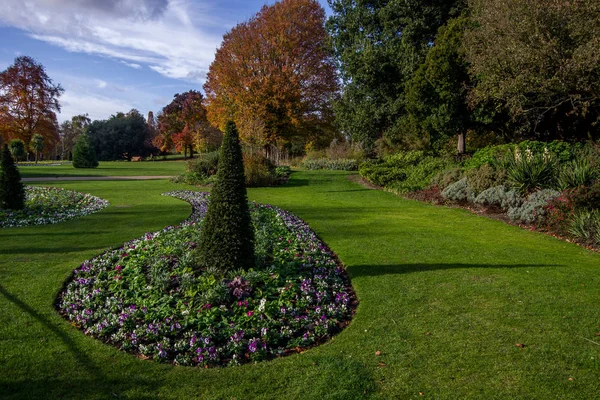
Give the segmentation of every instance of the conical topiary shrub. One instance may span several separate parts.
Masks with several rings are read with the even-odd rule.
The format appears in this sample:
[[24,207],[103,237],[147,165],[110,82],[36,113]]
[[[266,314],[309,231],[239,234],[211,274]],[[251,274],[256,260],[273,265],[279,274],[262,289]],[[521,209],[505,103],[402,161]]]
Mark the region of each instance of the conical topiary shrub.
[[72,155],[73,166],[76,168],[94,168],[98,167],[98,162],[94,150],[91,146],[88,139],[87,135],[83,134],[78,139],[73,149],[73,157]]
[[25,193],[20,174],[17,168],[7,145],[5,144],[1,155],[0,186],[0,209],[7,209],[18,210],[23,209],[25,201]]
[[242,152],[236,127],[234,122],[228,121],[219,155],[218,170],[215,183],[211,192],[207,213],[202,226],[200,243],[198,247],[200,267],[210,267],[217,268],[223,273],[234,268],[248,268],[254,265],[254,233],[247,198]]

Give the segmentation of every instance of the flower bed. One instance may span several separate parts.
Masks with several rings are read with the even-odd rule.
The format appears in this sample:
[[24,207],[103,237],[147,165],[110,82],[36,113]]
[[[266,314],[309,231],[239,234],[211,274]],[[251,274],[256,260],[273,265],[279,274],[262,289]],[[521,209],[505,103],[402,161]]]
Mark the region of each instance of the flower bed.
[[349,280],[333,254],[299,218],[276,207],[255,204],[250,207],[256,235],[256,265],[255,269],[232,271],[224,277],[209,268],[197,274],[193,271],[202,220],[206,211],[208,194],[188,191],[178,191],[165,194],[190,202],[193,207],[193,214],[181,225],[163,229],[127,243],[120,249],[107,252],[82,264],[59,296],[58,311],[89,335],[142,357],[178,364],[206,367],[232,365],[276,357],[322,343],[349,323],[355,307],[355,299]]
[[25,208],[17,211],[9,210],[0,210],[0,227],[16,227],[32,225],[39,225],[52,224],[87,215],[98,211],[108,206],[110,202],[91,195],[58,188],[50,187],[25,186],[26,197]]

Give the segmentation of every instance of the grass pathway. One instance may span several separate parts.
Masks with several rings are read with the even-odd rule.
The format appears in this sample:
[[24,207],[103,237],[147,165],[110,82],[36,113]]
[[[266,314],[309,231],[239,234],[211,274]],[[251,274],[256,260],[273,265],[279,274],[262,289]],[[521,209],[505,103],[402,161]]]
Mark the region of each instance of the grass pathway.
[[343,399],[358,398],[596,398],[600,390],[600,323],[600,256],[565,242],[476,216],[461,209],[440,208],[402,199],[381,191],[369,190],[349,181],[345,172],[297,172],[285,187],[253,189],[248,193],[253,200],[277,205],[302,216],[342,259],[347,266],[360,301],[355,321],[331,342],[301,354],[264,363],[233,368],[203,370],[175,367],[139,360],[82,335],[56,314],[51,305],[63,281],[79,263],[106,248],[184,219],[190,206],[159,193],[181,187],[161,181],[65,182],[59,186],[91,193],[111,201],[112,207],[84,218],[52,226],[0,230],[0,398],[319,398]]

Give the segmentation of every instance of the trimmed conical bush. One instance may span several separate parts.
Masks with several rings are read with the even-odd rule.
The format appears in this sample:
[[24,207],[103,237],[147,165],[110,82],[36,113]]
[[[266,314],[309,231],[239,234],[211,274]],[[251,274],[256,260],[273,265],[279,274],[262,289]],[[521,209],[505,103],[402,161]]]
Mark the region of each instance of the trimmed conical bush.
[[1,155],[0,186],[0,209],[7,209],[18,210],[23,209],[25,201],[25,193],[20,174],[17,168],[7,145],[5,144]]
[[73,149],[72,161],[75,168],[94,168],[98,167],[99,163],[98,163],[94,149],[90,145],[87,135],[83,134],[78,139]]
[[216,180],[212,190],[205,219],[202,226],[201,237],[199,245],[199,253],[200,267],[217,267],[222,273],[235,268],[250,268],[254,263],[254,232],[250,215],[245,184],[244,168],[241,148],[238,133],[234,122],[228,121],[219,155],[218,168]]

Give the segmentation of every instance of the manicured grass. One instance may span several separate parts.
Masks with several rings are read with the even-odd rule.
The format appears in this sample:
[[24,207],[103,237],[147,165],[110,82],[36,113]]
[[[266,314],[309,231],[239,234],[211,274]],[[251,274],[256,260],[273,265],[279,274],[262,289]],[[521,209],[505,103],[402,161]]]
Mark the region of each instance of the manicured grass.
[[55,166],[20,166],[19,170],[22,178],[49,177],[82,176],[171,176],[181,174],[185,169],[185,161],[145,161],[143,162],[100,162],[99,167],[90,169],[84,168],[75,168],[70,164]]
[[113,206],[90,216],[57,225],[0,230],[0,396],[7,398],[328,398],[343,399],[364,398],[595,398],[600,391],[600,321],[600,255],[550,237],[526,231],[456,209],[436,207],[402,199],[389,193],[364,189],[346,179],[347,172],[295,172],[287,186],[249,190],[251,199],[275,204],[304,218],[347,265],[360,302],[354,321],[330,343],[300,354],[264,363],[233,368],[204,370],[157,364],[138,359],[87,337],[59,317],[53,308],[54,297],[71,271],[82,261],[111,246],[184,219],[190,206],[159,193],[185,186],[160,181],[128,182],[72,182],[59,185],[108,199]]

